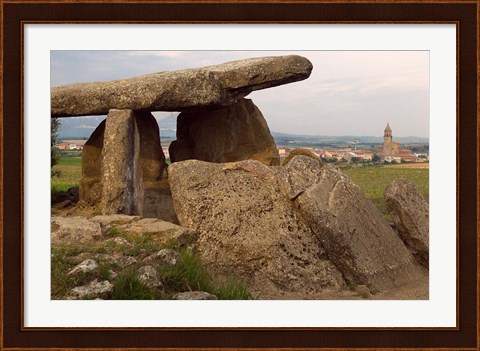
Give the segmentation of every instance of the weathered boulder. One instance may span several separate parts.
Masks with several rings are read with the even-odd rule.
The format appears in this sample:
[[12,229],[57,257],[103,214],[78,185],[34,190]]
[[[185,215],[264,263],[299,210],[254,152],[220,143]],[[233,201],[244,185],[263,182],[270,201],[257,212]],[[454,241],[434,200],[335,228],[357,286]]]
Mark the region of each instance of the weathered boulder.
[[292,291],[311,292],[326,289],[335,289],[345,285],[341,274],[327,258],[316,237],[294,209],[291,203],[280,190],[277,177],[280,168],[266,166],[258,161],[250,160],[223,164],[211,163],[195,160],[189,160],[172,164],[169,168],[169,179],[177,215],[182,225],[199,231],[201,236],[195,246],[201,256],[213,269],[222,274],[236,274],[252,282],[254,290],[261,296],[263,289],[277,289],[277,291]]
[[285,184],[282,188],[289,199],[294,199],[299,212],[308,223],[326,251],[326,255],[342,273],[345,278],[351,283],[368,285],[379,290],[395,287],[414,279],[422,277],[424,273],[411,254],[389,225],[385,221],[380,213],[376,208],[365,196],[361,189],[336,167],[331,165],[326,165],[322,167],[315,165],[311,158],[303,156],[295,156],[282,170],[282,178]]
[[280,165],[278,151],[265,119],[260,111],[250,99],[242,99],[236,103],[221,109],[190,112],[182,112],[177,118],[177,140],[171,143],[169,151],[172,162],[176,162],[191,159],[220,163],[231,162],[249,159],[257,160],[267,165]]
[[91,242],[101,237],[102,235],[100,224],[88,221],[88,220],[82,217],[62,217],[52,216],[51,221],[51,236],[52,244],[57,245],[67,245],[73,243],[86,243]]
[[385,189],[384,196],[386,206],[389,211],[400,236],[403,241],[422,265],[428,268],[429,258],[429,207],[427,202],[420,193],[414,183],[404,179],[396,179]]
[[106,120],[102,121],[91,135],[85,144],[82,153],[82,178],[80,182],[79,197],[81,201],[89,205],[94,205],[100,202],[102,191],[102,152]]
[[294,148],[283,161],[281,166],[286,166],[290,161],[290,160],[296,156],[301,155],[309,157],[315,160],[321,165],[323,164],[319,156],[314,153],[311,149],[303,148]]
[[216,108],[231,105],[254,90],[258,90],[302,80],[308,78],[313,67],[309,60],[299,55],[255,58],[235,61],[213,66],[169,72],[154,73],[128,79],[105,82],[83,83],[51,88],[51,117],[61,117],[91,115],[106,115],[110,109],[127,109],[149,111],[184,111],[188,109],[203,108]]
[[142,215],[143,209],[144,191],[143,187],[142,172],[140,161],[140,143],[138,130],[135,119],[135,116],[131,110],[111,110],[108,115],[106,121],[102,154],[102,187],[101,210],[103,214],[116,214],[116,213],[133,215],[138,214]]

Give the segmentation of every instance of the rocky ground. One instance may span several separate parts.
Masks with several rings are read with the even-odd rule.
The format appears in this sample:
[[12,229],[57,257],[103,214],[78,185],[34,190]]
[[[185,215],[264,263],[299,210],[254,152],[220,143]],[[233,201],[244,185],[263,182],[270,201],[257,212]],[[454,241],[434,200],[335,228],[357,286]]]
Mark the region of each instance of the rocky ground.
[[91,209],[69,206],[60,210],[56,209],[52,218],[52,299],[187,299],[191,300],[220,299],[248,299],[293,300],[311,299],[326,300],[391,300],[428,299],[428,277],[412,281],[395,288],[380,292],[371,289],[365,285],[352,285],[342,289],[326,289],[321,292],[306,293],[280,291],[276,288],[269,289],[268,284],[260,291],[251,286],[250,282],[231,276],[227,278],[213,273],[215,269],[204,264],[195,252],[195,242],[199,238],[196,231],[157,219],[120,215],[93,215]]
[[[182,300],[189,299],[199,300],[214,299],[251,299],[242,282],[229,278],[213,277],[194,253],[194,243],[199,233],[158,219],[119,215],[82,217],[78,216],[62,217],[57,209],[57,216],[52,216],[52,299],[178,299]],[[71,214],[72,209],[66,209],[62,214]]]

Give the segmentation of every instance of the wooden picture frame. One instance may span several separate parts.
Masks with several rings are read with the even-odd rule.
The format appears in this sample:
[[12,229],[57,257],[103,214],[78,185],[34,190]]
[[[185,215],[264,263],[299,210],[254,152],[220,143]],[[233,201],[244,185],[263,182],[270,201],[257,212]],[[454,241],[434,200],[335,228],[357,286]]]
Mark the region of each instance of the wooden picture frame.
[[[478,217],[479,213],[478,194],[479,190],[478,173],[479,149],[478,145],[479,89],[479,27],[480,1],[404,1],[385,2],[263,1],[190,2],[146,1],[102,2],[38,1],[1,1],[2,41],[1,186],[1,263],[0,349],[10,350],[17,349],[209,349],[242,348],[335,349],[425,349],[480,350],[479,325]],[[23,173],[23,26],[27,23],[373,23],[454,23],[457,27],[457,280],[457,327],[453,328],[186,328],[87,328],[24,328],[23,323],[23,200],[24,196]]]

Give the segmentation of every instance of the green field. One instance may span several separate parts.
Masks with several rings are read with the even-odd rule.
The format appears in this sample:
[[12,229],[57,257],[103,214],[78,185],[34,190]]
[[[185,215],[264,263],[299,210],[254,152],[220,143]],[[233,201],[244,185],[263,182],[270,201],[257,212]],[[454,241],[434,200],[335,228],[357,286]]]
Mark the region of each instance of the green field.
[[[368,167],[348,168],[342,169],[352,180],[362,188],[368,198],[371,200],[387,219],[389,218],[383,198],[383,193],[386,187],[396,178],[404,178],[415,183],[424,197],[428,202],[429,192],[429,171],[428,167],[418,168],[414,165],[411,167],[400,167],[404,165],[397,166],[382,166]],[[67,190],[69,188],[79,184],[81,177],[81,157],[70,157],[68,158],[60,158],[58,164],[53,168],[60,171],[60,176],[52,178],[52,194]]]
[[377,166],[375,167],[369,167],[349,168],[343,170],[354,182],[362,188],[368,198],[369,198],[388,220],[390,219],[383,198],[383,193],[385,189],[394,179],[403,178],[415,183],[423,196],[428,202],[429,196],[429,168],[405,168],[393,166]]
[[79,185],[81,178],[81,157],[68,157],[64,158],[60,158],[58,161],[58,164],[53,167],[53,170],[60,172],[60,175],[52,177],[51,182],[51,186],[52,198],[58,194],[67,190],[72,187]]

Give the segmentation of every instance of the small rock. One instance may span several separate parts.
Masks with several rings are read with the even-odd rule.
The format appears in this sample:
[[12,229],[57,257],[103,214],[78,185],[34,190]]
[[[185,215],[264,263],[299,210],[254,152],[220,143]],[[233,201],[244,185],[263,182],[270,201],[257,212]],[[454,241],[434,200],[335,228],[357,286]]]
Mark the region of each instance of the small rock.
[[130,223],[137,220],[141,218],[142,217],[137,216],[133,216],[121,214],[114,214],[112,215],[99,215],[89,219],[91,222],[95,222],[100,224],[103,227],[108,228],[113,225],[122,225]]
[[138,269],[138,272],[137,270],[139,280],[149,287],[158,289],[162,287],[163,285],[162,281],[160,280],[156,271],[152,266],[148,265],[149,266],[144,266]]
[[191,292],[185,292],[179,293],[174,296],[174,300],[218,300],[217,296],[208,293],[203,291],[193,291]]
[[106,241],[111,242],[112,242],[117,245],[130,245],[130,243],[125,238],[119,237],[115,237],[108,240]]
[[87,219],[80,217],[63,217],[53,216],[51,219],[51,236],[53,244],[68,244],[69,242],[82,243],[86,243],[91,242],[102,236],[100,224],[88,221]]
[[79,201],[79,186],[74,186],[76,187],[72,187],[67,190],[67,194],[69,195],[71,200],[76,203]]
[[68,275],[74,274],[80,272],[86,273],[94,270],[98,267],[98,265],[96,261],[92,259],[88,259],[75,266],[70,272],[69,270]]
[[95,254],[94,257],[97,260],[105,263],[109,263],[118,265],[123,268],[125,268],[133,264],[137,263],[137,261],[134,257],[128,256],[124,256],[118,253],[110,254],[105,254],[101,253],[99,254]]
[[168,238],[176,242],[181,246],[188,246],[194,244],[198,240],[199,236],[198,231],[181,226],[155,218],[144,218],[132,223],[123,225],[118,227],[121,230],[131,233],[159,234],[164,234]]
[[72,201],[68,199],[65,200],[57,203],[56,203],[52,205],[52,208],[57,209],[62,209],[73,205]]
[[123,256],[118,260],[118,264],[122,267],[125,268],[136,263],[137,263],[137,261],[134,257],[128,256]]
[[148,261],[157,260],[163,263],[173,266],[175,265],[182,260],[182,259],[181,255],[177,252],[173,250],[169,249],[163,249],[156,253],[149,256],[144,259],[144,261]]
[[113,270],[109,270],[108,273],[109,279],[113,280],[117,278],[118,277],[118,273],[114,272]]
[[70,298],[81,298],[87,296],[92,298],[107,297],[111,292],[114,286],[107,280],[100,282],[96,279],[95,280],[86,285],[81,286],[73,288],[70,293]]

